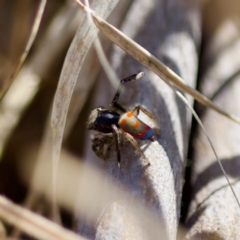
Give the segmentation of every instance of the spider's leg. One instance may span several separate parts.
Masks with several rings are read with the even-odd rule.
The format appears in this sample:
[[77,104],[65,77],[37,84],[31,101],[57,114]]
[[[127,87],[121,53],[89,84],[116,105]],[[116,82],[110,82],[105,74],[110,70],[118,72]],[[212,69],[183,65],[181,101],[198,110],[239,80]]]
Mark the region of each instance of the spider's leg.
[[145,114],[152,120],[154,124],[154,128],[156,132],[156,135],[159,136],[160,136],[160,128],[158,126],[156,119],[152,113],[151,113],[146,109],[140,105],[139,105],[135,107],[132,112],[135,116],[138,116],[139,112],[140,109],[144,114]]
[[121,80],[120,83],[119,87],[111,103],[112,106],[124,112],[126,112],[126,110],[117,102],[120,96],[122,87],[124,83],[136,80],[140,78],[144,75],[144,72],[140,72],[140,73],[132,75],[132,76],[126,78]]
[[125,132],[122,132],[125,134],[123,134],[124,136],[135,148],[144,159],[147,163],[149,166],[150,164],[150,163],[148,159],[147,159],[145,155],[140,148],[136,140],[129,134]]
[[120,138],[118,129],[116,125],[112,124],[111,127],[113,131],[113,134],[115,139],[116,147],[117,154],[118,164],[119,169],[120,167],[121,158],[120,151]]

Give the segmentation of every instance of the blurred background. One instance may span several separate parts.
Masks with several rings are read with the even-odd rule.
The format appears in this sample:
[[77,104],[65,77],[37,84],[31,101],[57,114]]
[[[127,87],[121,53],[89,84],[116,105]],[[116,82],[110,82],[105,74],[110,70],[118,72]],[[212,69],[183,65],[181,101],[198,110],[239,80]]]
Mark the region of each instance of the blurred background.
[[[51,206],[49,200],[42,195],[38,195],[34,199],[30,185],[25,178],[32,175],[31,168],[27,174],[23,176],[27,167],[36,164],[41,148],[44,144],[44,137],[48,128],[53,100],[64,61],[67,51],[76,31],[84,16],[83,12],[79,10],[74,1],[52,0],[47,2],[38,34],[24,65],[13,84],[0,104],[0,193],[17,203],[25,206],[29,205],[33,210],[51,218],[50,210]],[[208,1],[198,1],[201,23],[198,27],[201,32],[199,35],[194,33],[193,38],[198,35],[200,43],[197,47],[198,61],[198,74],[193,77],[198,80],[196,84],[198,89],[213,100],[224,99],[219,102],[224,109],[234,114],[239,114],[239,99],[231,98],[239,96],[237,91],[233,93],[229,90],[238,90],[239,86],[231,85],[238,82],[240,61],[239,29],[240,17],[240,1]],[[28,0],[0,0],[0,90],[11,74],[25,48],[40,1]],[[189,149],[186,147],[188,161],[183,196],[181,216],[182,224],[186,221],[192,193],[200,191],[199,185],[192,188],[196,182],[206,184],[199,175],[207,169],[207,174],[216,179],[220,176],[218,166],[214,158],[198,129],[197,125],[194,121],[189,140]],[[77,162],[82,162],[86,153],[90,148],[86,140],[86,122],[97,90],[94,84],[96,80],[90,80],[79,86],[79,96],[84,90],[85,94],[79,103],[79,107],[70,107],[71,119],[63,143],[63,151]],[[238,174],[235,170],[239,164],[239,136],[239,130],[233,123],[233,129],[226,132],[219,130],[231,128],[228,121],[217,120],[215,115],[208,116],[206,109],[199,105],[195,105],[198,112],[203,119],[209,132],[213,125],[218,127],[212,135],[221,159],[226,160],[225,165],[233,179],[238,178]],[[124,1],[128,3],[117,5],[120,17],[116,17],[114,11],[109,18],[111,22],[120,25],[133,1]],[[71,229],[76,228],[74,214],[62,206],[61,210],[63,225]],[[100,66],[92,62],[85,76],[91,75],[90,79],[96,79],[100,73]],[[207,163],[200,166],[196,163],[196,169],[192,169],[194,160],[201,162],[204,158]],[[226,151],[222,150],[226,145],[224,136],[229,132],[228,141],[229,145]],[[106,54],[113,46],[109,43],[103,46]],[[95,50],[91,49],[91,58],[98,62]],[[107,84],[103,86],[108,90],[112,88]],[[235,165],[227,164],[229,158]],[[49,168],[53,165],[49,159]],[[78,98],[71,101],[77,103]],[[196,223],[195,219],[190,227]],[[216,166],[218,173],[214,172]],[[221,142],[217,143],[220,137]],[[107,96],[102,96],[103,100]],[[194,207],[198,204],[193,203]]]

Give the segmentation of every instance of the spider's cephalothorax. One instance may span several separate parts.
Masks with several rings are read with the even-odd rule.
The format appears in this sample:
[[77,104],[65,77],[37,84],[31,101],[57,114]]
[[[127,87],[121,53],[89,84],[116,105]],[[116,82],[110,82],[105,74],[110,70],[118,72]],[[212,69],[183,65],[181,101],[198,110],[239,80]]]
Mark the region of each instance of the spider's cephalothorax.
[[[121,80],[118,90],[113,99],[111,104],[112,110],[109,110],[101,107],[93,110],[90,115],[88,121],[87,125],[89,130],[95,130],[101,133],[113,133],[115,140],[117,152],[118,160],[118,164],[120,167],[120,159],[121,161],[120,152],[120,140],[119,131],[122,131],[124,137],[126,137],[137,150],[141,155],[142,157],[148,161],[138,145],[135,139],[145,140],[149,140],[154,141],[154,130],[149,126],[143,122],[137,117],[140,110],[148,116],[154,122],[155,126],[156,133],[159,134],[159,130],[154,116],[144,108],[140,105],[134,108],[132,112],[125,110],[117,101],[120,95],[123,84],[130,81],[137,80],[145,74],[141,72]],[[102,145],[103,143],[102,139],[98,137],[94,139],[96,143]],[[95,151],[98,146],[94,146]],[[100,155],[99,151],[97,155]]]

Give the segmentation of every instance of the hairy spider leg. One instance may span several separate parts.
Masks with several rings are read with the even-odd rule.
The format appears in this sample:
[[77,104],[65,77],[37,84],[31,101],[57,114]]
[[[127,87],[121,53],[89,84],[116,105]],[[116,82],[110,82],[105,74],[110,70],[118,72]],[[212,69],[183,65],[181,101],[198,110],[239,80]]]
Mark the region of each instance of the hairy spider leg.
[[[160,136],[160,130],[157,123],[156,119],[152,113],[151,113],[146,109],[140,105],[139,105],[135,107],[132,112],[134,114],[132,115],[138,116],[139,114],[139,110],[140,110],[145,114],[152,120],[154,124],[154,128],[156,132],[157,136]],[[153,140],[155,139],[151,139],[149,140]]]
[[140,78],[144,75],[144,72],[140,72],[140,73],[132,75],[132,76],[126,78],[121,80],[120,83],[119,87],[111,103],[112,106],[122,111],[122,112],[126,112],[126,111],[117,101],[119,98],[121,93],[122,87],[124,83],[136,80]]
[[123,134],[123,135],[134,147],[139,153],[147,163],[149,166],[150,164],[150,163],[148,159],[147,159],[145,155],[140,148],[137,142],[129,133],[125,132],[122,130]]
[[117,154],[118,164],[119,169],[120,167],[121,158],[120,151],[120,138],[118,129],[116,125],[112,124],[111,127],[112,127],[113,133],[115,140]]

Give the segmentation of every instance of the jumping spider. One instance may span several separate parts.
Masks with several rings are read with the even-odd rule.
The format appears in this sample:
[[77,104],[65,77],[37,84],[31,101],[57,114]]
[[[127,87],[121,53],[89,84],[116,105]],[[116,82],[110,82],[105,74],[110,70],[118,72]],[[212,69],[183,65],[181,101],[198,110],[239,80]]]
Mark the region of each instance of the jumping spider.
[[[119,87],[111,103],[111,110],[100,107],[92,110],[88,119],[87,126],[89,130],[95,130],[101,133],[107,134],[112,133],[115,139],[116,148],[117,152],[118,166],[120,167],[121,156],[120,153],[120,137],[119,132],[121,131],[122,135],[131,143],[145,160],[150,164],[142,151],[138,145],[135,139],[145,140],[149,140],[154,141],[154,130],[149,126],[143,122],[137,117],[140,110],[150,118],[153,122],[155,126],[155,130],[157,135],[159,135],[159,129],[155,118],[150,112],[140,105],[136,106],[132,111],[126,111],[117,101],[120,96],[121,90],[124,83],[136,80],[142,77],[145,73],[141,72],[121,80]],[[93,137],[93,149],[96,153],[96,154],[102,158],[105,158],[108,146],[111,142],[111,138],[107,138],[107,143],[102,136],[103,135],[98,134]]]

